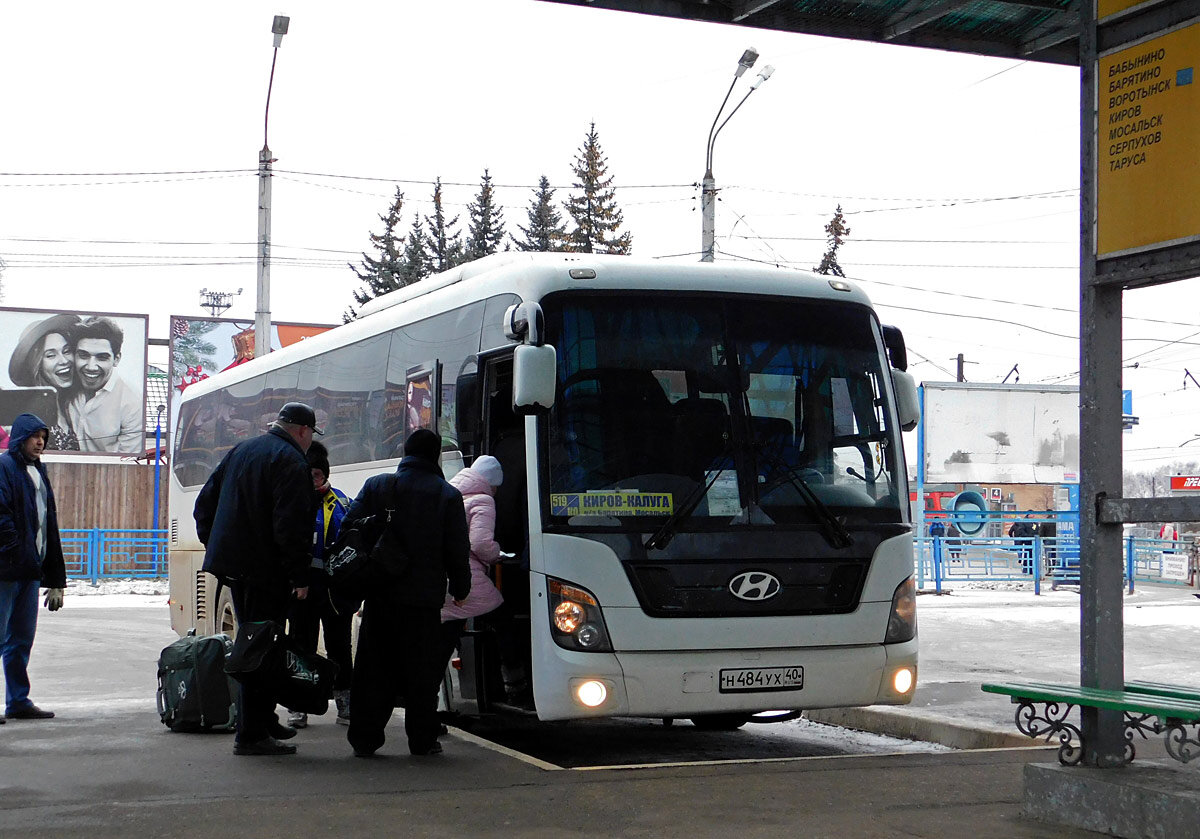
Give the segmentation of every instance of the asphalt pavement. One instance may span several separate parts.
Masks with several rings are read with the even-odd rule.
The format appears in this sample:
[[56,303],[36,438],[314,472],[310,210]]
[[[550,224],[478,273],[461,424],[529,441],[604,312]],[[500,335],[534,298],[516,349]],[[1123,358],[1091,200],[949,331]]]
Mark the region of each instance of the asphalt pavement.
[[[532,728],[526,751],[500,748],[471,734],[451,730],[441,756],[417,758],[406,755],[398,719],[389,729],[393,736],[378,759],[353,758],[330,713],[298,735],[299,754],[281,758],[233,757],[231,735],[173,735],[159,723],[153,705],[154,663],[160,649],[173,639],[164,607],[97,608],[69,602],[63,612],[43,615],[31,671],[35,701],[58,712],[55,721],[11,721],[0,728],[0,836],[106,839],[110,837],[319,836],[642,836],[969,837],[973,839],[1095,836],[1021,817],[1023,765],[1053,762],[1054,752],[1044,748],[888,752],[887,746],[854,755],[819,749],[809,756],[682,761],[638,768],[570,768],[526,754],[556,730]],[[1010,676],[1068,679],[1078,672],[1078,595],[1062,591],[1045,600],[1024,592],[962,593],[921,600],[922,673],[914,705],[887,713],[927,721],[931,729],[1011,733],[1011,706],[978,690],[979,681]],[[1200,604],[1187,591],[1145,592],[1127,600],[1127,670],[1132,678],[1161,677],[1173,668],[1176,682],[1195,672],[1192,653],[1200,640]],[[585,737],[569,746],[572,755],[591,749]]]

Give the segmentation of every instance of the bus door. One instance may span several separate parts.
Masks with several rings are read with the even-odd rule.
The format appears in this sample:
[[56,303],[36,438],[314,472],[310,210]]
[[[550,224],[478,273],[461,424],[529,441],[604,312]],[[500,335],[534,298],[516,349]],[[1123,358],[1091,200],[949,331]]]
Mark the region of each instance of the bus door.
[[[501,614],[472,619],[460,641],[460,687],[464,699],[477,703],[480,713],[506,698],[503,670],[514,671],[513,658],[528,659],[529,634],[527,482],[525,464],[524,422],[512,409],[513,356],[511,347],[483,355],[464,365],[456,384],[459,442],[470,463],[481,454],[489,454],[501,462],[504,478],[494,497],[497,509],[495,537],[502,550],[515,556],[493,565],[493,579],[505,599]],[[523,639],[514,645],[513,638]]]

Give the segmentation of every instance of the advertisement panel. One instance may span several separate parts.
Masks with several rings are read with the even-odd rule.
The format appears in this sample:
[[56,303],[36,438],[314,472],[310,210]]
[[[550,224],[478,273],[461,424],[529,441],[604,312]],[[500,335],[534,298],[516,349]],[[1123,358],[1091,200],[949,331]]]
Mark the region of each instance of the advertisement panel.
[[1200,475],[1174,475],[1170,477],[1170,488],[1172,492],[1200,492]]
[[[189,385],[222,371],[246,362],[254,357],[254,322],[209,317],[172,315],[170,319],[170,334],[169,363],[171,388],[168,409],[170,430],[177,427],[180,395]],[[319,324],[273,323],[270,330],[271,350],[277,350],[331,329],[332,325]]]
[[926,483],[999,484],[1062,484],[1077,481],[1079,470],[1079,392],[1073,387],[1043,385],[1001,385],[925,382],[924,388],[925,476]]
[[0,425],[7,430],[19,413],[34,413],[52,428],[47,450],[53,451],[124,455],[145,453],[145,430],[144,401],[148,315],[33,309],[1,308],[0,313]]

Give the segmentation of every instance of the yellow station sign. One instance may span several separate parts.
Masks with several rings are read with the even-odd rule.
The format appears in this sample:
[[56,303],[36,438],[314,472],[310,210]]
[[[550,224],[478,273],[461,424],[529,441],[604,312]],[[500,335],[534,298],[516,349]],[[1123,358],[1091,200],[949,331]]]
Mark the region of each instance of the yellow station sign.
[[1193,81],[1194,68],[1200,61],[1200,23],[1194,23],[1100,58],[1097,69],[1098,120],[1097,129],[1097,257],[1112,256],[1200,239],[1200,155],[1200,86]]
[[1097,21],[1102,21],[1109,17],[1129,10],[1139,6],[1149,6],[1159,0],[1096,0]]

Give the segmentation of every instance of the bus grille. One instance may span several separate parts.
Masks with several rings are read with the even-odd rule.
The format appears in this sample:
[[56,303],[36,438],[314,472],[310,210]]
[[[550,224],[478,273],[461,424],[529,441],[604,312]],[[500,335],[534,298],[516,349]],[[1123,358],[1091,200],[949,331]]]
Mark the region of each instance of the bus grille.
[[[713,617],[807,615],[846,613],[857,609],[869,563],[866,559],[836,560],[737,559],[733,560],[675,560],[668,562],[629,561],[626,567],[643,610],[653,617]],[[752,599],[743,599],[735,596],[731,587],[745,572],[763,572],[774,577],[779,583],[778,591],[760,599],[752,592],[747,592]]]
[[177,518],[172,518],[170,522],[170,543],[174,545],[178,544],[179,526]]

